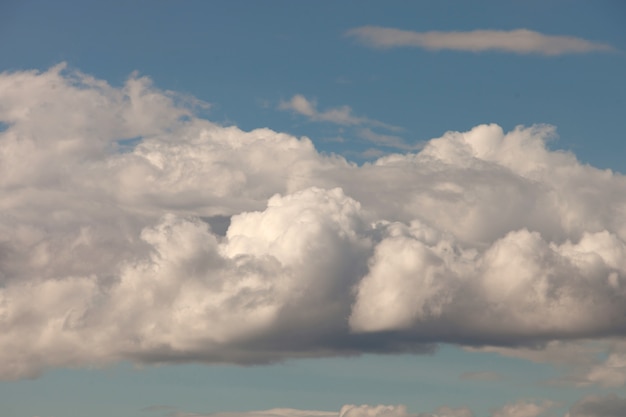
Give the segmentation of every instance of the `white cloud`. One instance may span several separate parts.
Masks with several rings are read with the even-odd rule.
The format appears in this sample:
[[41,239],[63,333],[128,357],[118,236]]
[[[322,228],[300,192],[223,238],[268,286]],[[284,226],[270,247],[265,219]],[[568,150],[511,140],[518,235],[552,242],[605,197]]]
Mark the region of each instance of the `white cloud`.
[[[0,120],[9,127],[0,133],[0,331],[0,378],[31,377],[50,367],[92,365],[128,360],[142,363],[183,362],[267,363],[288,358],[359,354],[365,352],[428,352],[437,342],[510,349],[581,339],[612,338],[623,341],[626,292],[626,179],[623,175],[581,164],[570,153],[549,151],[544,143],[554,132],[550,126],[534,126],[505,133],[496,125],[481,125],[468,132],[451,132],[430,141],[418,153],[392,154],[360,167],[340,157],[320,155],[311,142],[262,128],[248,132],[199,119],[185,103],[154,88],[146,78],[131,77],[125,85],[117,88],[82,74],[57,67],[45,72],[18,72],[0,74]],[[621,372],[621,349],[603,363],[588,361],[589,382],[618,384],[621,379],[605,367]],[[138,137],[120,153],[119,140]]]
[[563,36],[547,35],[526,29],[519,29],[507,31],[497,30],[477,30],[465,32],[444,32],[438,31],[420,32],[373,26],[365,26],[348,30],[347,35],[358,40],[366,45],[377,48],[415,47],[433,50],[455,50],[477,52],[493,50],[521,54],[538,54],[551,56],[595,52],[609,52],[615,50],[612,46],[571,36]]

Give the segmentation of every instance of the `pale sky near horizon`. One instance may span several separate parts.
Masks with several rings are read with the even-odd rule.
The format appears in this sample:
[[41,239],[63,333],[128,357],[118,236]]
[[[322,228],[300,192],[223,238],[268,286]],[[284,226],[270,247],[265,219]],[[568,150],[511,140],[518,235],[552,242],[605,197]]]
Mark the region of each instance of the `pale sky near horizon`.
[[0,416],[15,417],[417,417],[625,417],[626,410],[626,3],[619,1],[319,1],[26,1],[0,3]]

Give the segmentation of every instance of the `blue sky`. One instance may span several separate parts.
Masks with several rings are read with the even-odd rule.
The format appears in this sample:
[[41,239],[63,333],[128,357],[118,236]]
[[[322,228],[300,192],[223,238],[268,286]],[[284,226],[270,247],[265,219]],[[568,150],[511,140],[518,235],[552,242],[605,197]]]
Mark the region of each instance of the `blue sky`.
[[[1,207],[0,316],[5,335],[0,344],[0,414],[14,417],[197,416],[219,413],[284,408],[338,412],[344,404],[370,404],[373,410],[355,408],[346,417],[406,417],[403,409],[375,410],[376,404],[406,405],[409,415],[449,417],[474,416],[512,417],[624,415],[626,378],[626,177],[624,129],[626,110],[626,6],[619,1],[387,1],[299,2],[287,1],[25,1],[0,4],[0,183]],[[229,218],[231,229],[218,231]]]

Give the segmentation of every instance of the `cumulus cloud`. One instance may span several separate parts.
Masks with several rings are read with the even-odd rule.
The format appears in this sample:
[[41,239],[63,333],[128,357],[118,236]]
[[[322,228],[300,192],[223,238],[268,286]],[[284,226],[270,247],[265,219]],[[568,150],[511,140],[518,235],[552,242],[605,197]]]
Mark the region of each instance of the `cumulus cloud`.
[[487,51],[493,51],[508,52],[520,54],[538,54],[550,56],[596,52],[608,52],[616,50],[610,45],[571,36],[563,36],[547,35],[526,29],[519,29],[507,31],[497,30],[477,30],[465,32],[445,32],[439,31],[421,32],[374,26],[364,26],[349,30],[346,34],[371,47],[385,49],[401,47],[414,47],[432,50],[452,50],[478,52]]
[[[467,132],[450,132],[425,144],[419,152],[391,154],[360,166],[339,157],[319,154],[310,140],[262,129],[246,132],[234,127],[223,127],[197,117],[189,101],[156,89],[147,78],[133,75],[119,88],[59,65],[45,72],[27,71],[0,74],[0,121],[7,126],[0,134],[0,348],[0,378],[29,378],[50,367],[96,365],[122,360],[140,362],[268,363],[289,358],[403,352],[431,352],[439,342],[498,349],[534,348],[568,340],[608,338],[621,342],[626,332],[626,177],[579,163],[571,153],[549,150],[544,143],[555,134],[550,126],[521,127],[506,133],[497,125],[480,125]],[[589,380],[622,380],[602,367]],[[621,372],[620,349],[605,365]]]

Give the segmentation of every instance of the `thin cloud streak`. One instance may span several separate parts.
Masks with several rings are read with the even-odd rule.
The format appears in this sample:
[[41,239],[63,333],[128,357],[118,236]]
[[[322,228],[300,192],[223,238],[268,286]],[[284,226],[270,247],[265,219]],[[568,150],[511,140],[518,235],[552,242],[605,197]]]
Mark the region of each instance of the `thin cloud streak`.
[[410,150],[417,150],[423,148],[424,144],[423,143],[411,144],[407,143],[404,139],[398,136],[394,135],[384,134],[378,133],[369,128],[363,128],[358,132],[361,137],[372,143],[376,145],[403,150],[409,151]]
[[439,31],[420,32],[375,26],[364,26],[349,30],[346,35],[353,38],[370,47],[384,49],[403,47],[413,47],[431,50],[449,50],[479,52],[488,51],[496,51],[520,54],[537,54],[551,56],[597,52],[609,52],[616,50],[610,45],[571,36],[565,36],[547,35],[526,29],[519,29],[507,31],[497,30],[477,30],[464,32],[456,31],[447,32]]
[[316,101],[307,99],[306,97],[300,94],[296,94],[288,101],[281,101],[278,106],[279,110],[289,111],[307,117],[312,121],[321,122],[326,122],[346,126],[354,126],[367,125],[380,127],[394,131],[401,131],[402,128],[372,119],[365,117],[355,116],[351,107],[346,105],[329,109],[322,111],[318,111]]

